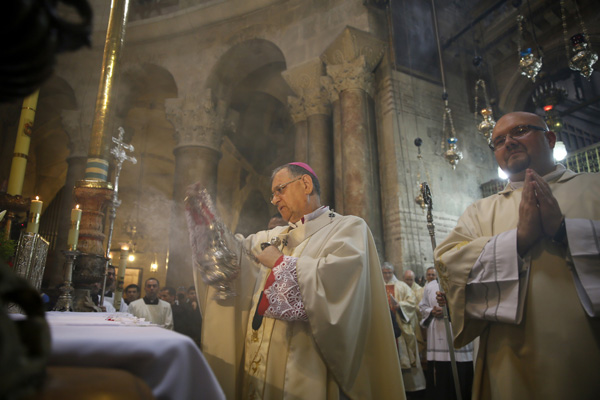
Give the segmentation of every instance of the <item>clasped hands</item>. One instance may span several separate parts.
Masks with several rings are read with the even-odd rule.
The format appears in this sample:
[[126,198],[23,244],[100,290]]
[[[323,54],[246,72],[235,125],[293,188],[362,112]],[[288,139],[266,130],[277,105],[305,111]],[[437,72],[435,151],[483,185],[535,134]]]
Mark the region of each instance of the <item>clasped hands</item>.
[[521,201],[519,207],[519,220],[517,226],[517,251],[521,257],[542,237],[553,237],[559,229],[562,221],[563,216],[558,203],[551,190],[547,182],[532,169],[527,169],[525,177]]

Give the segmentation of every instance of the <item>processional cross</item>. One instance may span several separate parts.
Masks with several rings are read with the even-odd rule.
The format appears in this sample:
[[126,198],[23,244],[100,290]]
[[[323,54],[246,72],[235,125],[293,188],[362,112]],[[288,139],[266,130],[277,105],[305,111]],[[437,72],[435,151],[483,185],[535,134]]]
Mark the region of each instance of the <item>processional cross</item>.
[[110,250],[112,241],[112,237],[117,208],[120,206],[121,202],[118,198],[119,178],[123,163],[126,159],[136,165],[137,161],[135,157],[127,155],[127,151],[132,152],[134,151],[134,146],[123,141],[125,132],[123,127],[118,128],[119,133],[118,138],[112,137],[112,141],[115,145],[110,151],[111,155],[113,155],[116,161],[115,181],[109,217],[109,231],[107,241],[107,245],[105,257],[106,258],[105,275],[101,296],[100,305],[103,305],[104,298],[104,294],[106,290],[106,279],[108,271]]

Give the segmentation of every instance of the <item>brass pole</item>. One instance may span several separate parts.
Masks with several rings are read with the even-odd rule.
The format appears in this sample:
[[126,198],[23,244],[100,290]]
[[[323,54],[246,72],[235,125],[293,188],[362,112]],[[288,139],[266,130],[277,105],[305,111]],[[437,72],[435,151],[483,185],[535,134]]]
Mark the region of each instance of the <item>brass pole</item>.
[[114,90],[119,74],[120,56],[124,41],[126,22],[129,6],[129,0],[112,0],[103,58],[102,73],[96,103],[95,113],[85,174],[85,180],[108,181],[109,150],[111,135],[108,131],[109,124],[113,109]]

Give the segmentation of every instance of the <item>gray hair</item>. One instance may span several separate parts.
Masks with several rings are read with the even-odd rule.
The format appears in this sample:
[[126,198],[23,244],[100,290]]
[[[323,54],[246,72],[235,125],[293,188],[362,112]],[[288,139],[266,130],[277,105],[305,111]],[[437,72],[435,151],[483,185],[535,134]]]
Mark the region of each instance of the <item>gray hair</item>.
[[385,261],[387,262],[382,263],[381,268],[382,269],[386,269],[394,271],[394,267],[392,263]]
[[276,168],[272,173],[271,178],[271,182],[272,182],[276,174],[283,169],[287,169],[290,173],[291,176],[295,178],[303,175],[307,175],[311,178],[313,185],[313,191],[320,197],[321,192],[320,188],[320,184],[318,178],[310,172],[304,168],[300,166],[291,164],[285,164]]

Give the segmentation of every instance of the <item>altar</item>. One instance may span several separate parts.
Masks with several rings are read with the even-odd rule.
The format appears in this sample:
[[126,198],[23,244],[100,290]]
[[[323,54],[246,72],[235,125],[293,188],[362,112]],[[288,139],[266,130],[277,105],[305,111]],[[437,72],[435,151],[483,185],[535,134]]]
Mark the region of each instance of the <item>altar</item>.
[[48,366],[113,368],[125,370],[142,379],[151,389],[155,397],[160,400],[210,399],[225,399],[224,393],[200,350],[190,338],[179,333],[137,320],[128,313],[99,313],[47,312],[46,317],[50,327],[52,344]]

